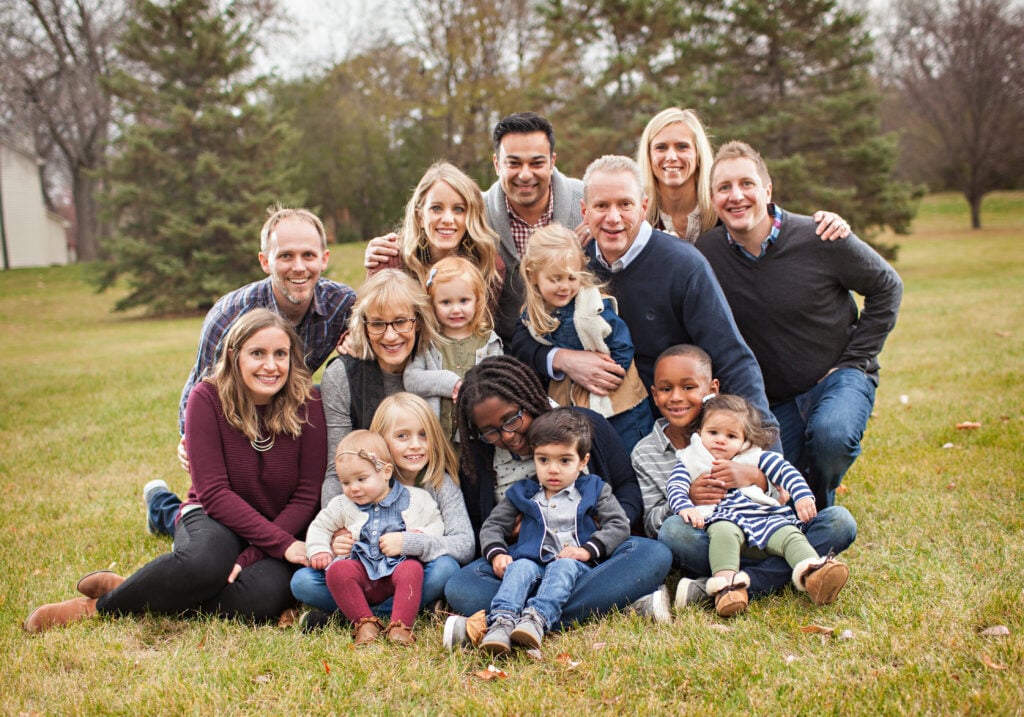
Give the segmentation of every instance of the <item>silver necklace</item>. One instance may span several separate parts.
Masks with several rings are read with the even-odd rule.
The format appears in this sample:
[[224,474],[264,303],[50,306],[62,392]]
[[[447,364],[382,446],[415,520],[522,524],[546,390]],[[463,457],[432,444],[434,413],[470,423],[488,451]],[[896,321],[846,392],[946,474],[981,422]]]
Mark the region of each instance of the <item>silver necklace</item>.
[[251,446],[257,451],[262,453],[270,450],[274,445],[276,435],[272,432],[266,439],[258,435],[256,440],[250,440]]

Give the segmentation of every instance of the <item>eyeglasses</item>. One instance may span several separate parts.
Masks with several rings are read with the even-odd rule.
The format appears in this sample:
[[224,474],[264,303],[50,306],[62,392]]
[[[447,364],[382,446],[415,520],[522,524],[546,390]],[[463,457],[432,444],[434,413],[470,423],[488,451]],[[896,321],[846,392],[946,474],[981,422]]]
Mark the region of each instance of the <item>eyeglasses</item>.
[[392,321],[368,320],[364,320],[364,325],[368,333],[374,335],[381,335],[387,332],[388,327],[392,328],[398,333],[403,334],[415,329],[416,318],[400,318]]
[[523,424],[523,412],[521,408],[513,417],[501,424],[500,428],[492,428],[482,431],[477,431],[478,438],[487,444],[493,444],[499,441],[502,433],[513,433],[519,429]]

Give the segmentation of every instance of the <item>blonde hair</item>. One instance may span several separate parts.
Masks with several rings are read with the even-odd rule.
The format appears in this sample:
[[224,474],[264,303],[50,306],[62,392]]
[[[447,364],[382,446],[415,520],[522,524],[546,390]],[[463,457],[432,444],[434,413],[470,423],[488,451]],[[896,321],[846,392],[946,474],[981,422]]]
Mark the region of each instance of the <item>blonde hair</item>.
[[673,124],[682,124],[688,128],[694,136],[696,157],[696,164],[693,176],[696,188],[697,202],[700,211],[701,231],[707,231],[716,225],[718,218],[711,199],[711,171],[713,155],[709,138],[698,114],[694,110],[671,107],[660,112],[648,122],[639,140],[636,158],[641,170],[644,190],[649,199],[646,219],[655,226],[659,223],[662,206],[658,185],[650,159],[650,147],[655,137],[667,127]]
[[414,354],[424,353],[430,344],[439,340],[440,336],[429,298],[415,280],[403,271],[396,269],[384,269],[365,281],[359,290],[348,324],[354,355],[363,360],[376,360],[366,331],[365,322],[369,315],[380,315],[394,311],[396,307],[409,308],[416,320]]
[[466,231],[458,248],[459,255],[467,257],[476,264],[487,283],[489,291],[493,292],[500,279],[496,267],[499,238],[487,221],[483,195],[476,182],[450,162],[441,161],[430,166],[416,187],[406,206],[403,224],[399,232],[401,253],[404,266],[416,276],[421,283],[425,283],[431,263],[428,238],[421,218],[426,195],[437,182],[447,183],[466,203]]
[[377,409],[370,425],[370,430],[384,435],[390,432],[392,428],[402,417],[410,416],[421,423],[426,434],[427,445],[427,465],[423,480],[424,484],[436,490],[440,490],[446,473],[458,485],[458,462],[456,454],[451,444],[445,436],[439,421],[424,399],[410,392],[399,392],[384,399]]
[[382,436],[373,431],[360,429],[351,432],[342,438],[337,447],[334,457],[335,468],[340,480],[341,471],[337,468],[343,454],[354,454],[372,464],[378,473],[384,468],[378,466],[375,461],[380,461],[386,464],[395,465],[388,445]]
[[586,270],[587,259],[574,232],[560,224],[550,224],[535,231],[531,236],[520,264],[520,271],[525,287],[525,300],[523,309],[526,313],[530,325],[538,335],[544,336],[554,331],[561,323],[551,313],[537,286],[540,273],[545,270],[551,271],[560,269],[579,278],[581,289],[602,286],[593,274]]
[[[476,301],[476,308],[472,323],[472,334],[478,337],[488,337],[492,330],[493,324],[488,304],[487,289],[481,272],[471,261],[459,256],[450,256],[442,259],[432,266],[427,274],[424,287],[428,296],[433,300],[437,286],[458,279],[464,279],[470,286]],[[439,323],[439,331],[444,332]]]
[[204,380],[216,388],[224,415],[229,424],[252,441],[265,440],[266,436],[261,435],[261,418],[251,393],[245,385],[239,369],[239,356],[244,345],[257,333],[268,328],[279,328],[289,339],[289,372],[284,385],[271,399],[263,415],[262,422],[273,436],[284,433],[296,438],[300,436],[308,415],[304,408],[311,395],[312,385],[310,374],[305,365],[302,342],[289,322],[279,315],[267,309],[252,309],[237,318],[224,337],[220,354],[215,362],[211,376]]

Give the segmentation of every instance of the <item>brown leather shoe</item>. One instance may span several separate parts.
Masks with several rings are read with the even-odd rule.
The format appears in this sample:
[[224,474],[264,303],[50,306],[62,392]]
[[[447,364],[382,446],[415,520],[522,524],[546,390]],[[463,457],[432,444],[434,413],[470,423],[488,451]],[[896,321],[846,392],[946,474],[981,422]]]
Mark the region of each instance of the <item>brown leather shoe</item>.
[[96,599],[81,597],[67,600],[59,603],[47,604],[36,608],[27,618],[23,624],[23,628],[28,632],[35,633],[44,631],[52,627],[61,626],[80,620],[94,616],[96,612]]
[[353,641],[356,646],[363,646],[368,645],[374,642],[383,630],[383,625],[377,617],[373,616],[359,619],[353,626]]
[[124,582],[125,578],[108,570],[101,570],[92,572],[84,576],[77,584],[77,590],[88,598],[99,598],[110,592]]
[[415,638],[413,634],[411,626],[407,626],[400,620],[392,620],[388,626],[385,635],[386,639],[390,642],[405,646],[411,645],[415,643]]

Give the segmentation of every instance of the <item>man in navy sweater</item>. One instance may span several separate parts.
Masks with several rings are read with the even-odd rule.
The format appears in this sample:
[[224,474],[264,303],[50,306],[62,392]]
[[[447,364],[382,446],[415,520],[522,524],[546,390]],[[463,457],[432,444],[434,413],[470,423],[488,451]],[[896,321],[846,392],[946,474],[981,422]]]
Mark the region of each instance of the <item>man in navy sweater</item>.
[[[706,260],[688,243],[653,228],[644,218],[647,204],[638,165],[628,157],[607,155],[591,163],[584,176],[583,219],[593,240],[588,246],[589,268],[606,285],[608,291],[617,298],[619,312],[629,329],[634,344],[636,367],[646,387],[653,386],[654,362],[663,350],[677,344],[697,344],[710,354],[723,391],[744,396],[760,410],[770,425],[777,425],[768,408],[761,375],[754,356],[741,337],[722,292]],[[599,353],[552,348],[535,342],[520,324],[513,337],[512,353],[542,374],[557,378],[565,374],[591,391],[604,394],[617,387],[624,371],[609,358]]]
[[[772,184],[763,158],[743,142],[728,142],[718,152],[711,171],[712,200],[722,224],[702,235],[695,246],[708,259],[723,289],[742,334],[760,364],[771,409],[781,425],[784,456],[803,473],[815,494],[819,510],[834,503],[835,490],[860,452],[860,442],[874,402],[879,366],[877,357],[895,323],[902,295],[902,282],[892,267],[869,246],[854,236],[821,243],[811,218],[786,212],[771,202]],[[865,297],[863,311],[858,311],[851,290]]]

